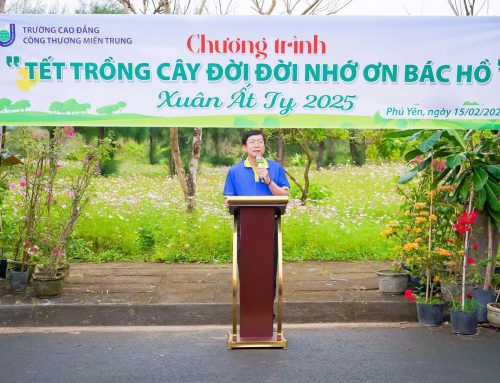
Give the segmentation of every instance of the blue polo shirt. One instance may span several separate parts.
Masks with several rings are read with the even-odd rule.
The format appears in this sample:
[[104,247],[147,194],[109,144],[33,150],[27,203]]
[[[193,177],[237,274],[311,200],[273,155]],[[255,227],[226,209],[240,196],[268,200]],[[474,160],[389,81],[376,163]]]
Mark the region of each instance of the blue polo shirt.
[[[268,185],[259,182],[258,176],[247,160],[246,160],[232,166],[229,170],[226,179],[223,191],[223,196],[271,196],[272,193]],[[270,160],[264,160],[264,164],[267,168],[271,179],[275,184],[282,188],[290,188],[290,185],[283,168],[280,163]]]

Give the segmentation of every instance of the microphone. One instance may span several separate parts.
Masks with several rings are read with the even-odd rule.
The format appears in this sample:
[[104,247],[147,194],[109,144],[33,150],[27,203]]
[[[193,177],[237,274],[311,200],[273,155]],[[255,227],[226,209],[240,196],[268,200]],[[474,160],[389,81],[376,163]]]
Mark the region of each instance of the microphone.
[[[263,159],[259,154],[256,158],[257,167],[260,168],[263,166]],[[259,176],[259,182],[261,183],[265,183],[264,178],[261,176]]]

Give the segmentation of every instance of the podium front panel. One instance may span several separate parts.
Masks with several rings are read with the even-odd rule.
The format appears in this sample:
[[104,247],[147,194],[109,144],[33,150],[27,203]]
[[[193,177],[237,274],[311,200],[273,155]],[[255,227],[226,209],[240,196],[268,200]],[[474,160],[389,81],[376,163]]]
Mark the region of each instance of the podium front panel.
[[252,339],[269,338],[273,335],[274,270],[275,228],[275,207],[245,207],[239,209],[240,233],[239,277],[240,281],[240,337]]

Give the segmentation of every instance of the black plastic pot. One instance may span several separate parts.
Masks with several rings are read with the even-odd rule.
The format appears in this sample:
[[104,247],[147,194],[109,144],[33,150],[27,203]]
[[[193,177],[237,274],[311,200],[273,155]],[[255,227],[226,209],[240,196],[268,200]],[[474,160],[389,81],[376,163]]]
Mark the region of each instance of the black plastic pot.
[[443,320],[444,303],[435,304],[431,304],[417,303],[417,312],[419,324],[423,326],[438,326],[442,324]]
[[472,293],[474,297],[478,302],[477,313],[477,318],[479,323],[487,322],[487,304],[496,302],[496,293],[490,290],[474,289]]
[[465,335],[472,335],[476,334],[477,330],[477,316],[476,311],[454,311],[450,310],[451,325],[453,333]]
[[16,271],[12,270],[11,272],[10,270],[10,285],[11,289],[15,292],[22,292],[26,290],[27,286],[29,272],[27,271]]

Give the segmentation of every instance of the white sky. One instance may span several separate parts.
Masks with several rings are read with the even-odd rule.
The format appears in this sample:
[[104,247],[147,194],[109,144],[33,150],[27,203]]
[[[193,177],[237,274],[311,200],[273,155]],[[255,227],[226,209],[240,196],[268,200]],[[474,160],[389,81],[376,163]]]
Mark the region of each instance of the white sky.
[[[448,15],[452,16],[453,14],[447,0],[352,0],[354,1],[339,13],[341,15],[410,15],[416,16],[423,15],[429,16],[436,15]],[[489,0],[479,14],[481,15],[500,16],[500,0]],[[246,0],[237,0],[238,5],[236,9],[236,14],[256,14],[249,6],[250,1]],[[49,3],[57,2],[60,4],[65,4],[70,10],[74,10],[79,4],[78,0],[45,0]],[[484,0],[476,0],[477,4],[482,4]],[[132,0],[136,3],[142,3],[142,0]],[[208,5],[214,0],[207,0]],[[12,0],[7,0],[7,4],[14,1]],[[220,0],[224,3],[228,0]],[[278,4],[283,1],[278,0]],[[269,0],[265,2],[269,5]]]

